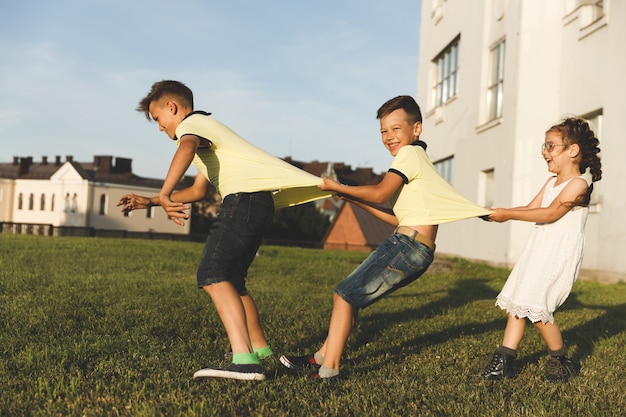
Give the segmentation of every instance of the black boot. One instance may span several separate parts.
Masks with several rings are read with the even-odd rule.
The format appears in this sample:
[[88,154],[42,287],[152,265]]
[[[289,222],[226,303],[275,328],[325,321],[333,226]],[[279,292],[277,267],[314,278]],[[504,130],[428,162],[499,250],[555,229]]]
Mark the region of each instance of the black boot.
[[513,378],[515,374],[513,363],[514,363],[514,357],[500,352],[496,351],[492,356],[490,361],[486,365],[481,374],[485,379],[494,380],[505,378]]

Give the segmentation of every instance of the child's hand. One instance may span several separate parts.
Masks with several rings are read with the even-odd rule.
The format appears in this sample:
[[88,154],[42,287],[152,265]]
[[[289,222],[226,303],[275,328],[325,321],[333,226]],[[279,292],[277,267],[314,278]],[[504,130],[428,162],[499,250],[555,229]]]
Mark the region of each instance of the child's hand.
[[183,211],[185,210],[189,210],[191,206],[181,203],[173,202],[169,197],[163,196],[159,196],[160,205],[161,205],[170,219],[175,223],[183,227],[185,224],[183,220],[188,220],[191,216]]
[[338,187],[340,184],[333,180],[327,177],[322,177],[323,183],[318,185],[318,186],[321,190],[328,191],[336,191]]
[[150,199],[146,197],[139,196],[132,193],[131,194],[127,194],[121,197],[116,206],[122,206],[121,211],[127,213],[133,210],[138,209],[143,209],[147,208],[150,204]]
[[510,220],[507,209],[497,208],[490,208],[491,214],[487,216],[486,220],[492,222],[502,222]]

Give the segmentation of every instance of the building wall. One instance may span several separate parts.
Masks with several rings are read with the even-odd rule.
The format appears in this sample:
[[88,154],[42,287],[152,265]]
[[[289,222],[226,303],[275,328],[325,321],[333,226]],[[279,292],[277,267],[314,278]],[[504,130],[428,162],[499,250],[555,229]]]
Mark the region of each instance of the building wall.
[[98,229],[107,229],[135,231],[146,231],[166,233],[189,234],[190,222],[185,222],[185,226],[178,225],[169,219],[164,210],[157,206],[153,207],[149,210],[134,210],[125,216],[116,205],[122,195],[132,193],[139,195],[155,195],[160,191],[143,187],[121,186],[110,184],[93,184],[90,193],[90,203],[89,222],[91,227]]
[[14,188],[14,182],[9,179],[4,179],[0,178],[0,222],[12,222],[12,204],[14,200],[13,194]]
[[[602,128],[597,134],[601,142],[604,177],[594,188],[594,201],[587,225],[587,244],[583,268],[626,274],[626,257],[620,256],[626,249],[626,229],[618,215],[624,208],[626,199],[618,189],[617,178],[624,178],[623,165],[619,161],[626,153],[624,141],[618,139],[619,113],[623,113],[626,89],[623,77],[626,61],[621,51],[626,34],[626,2],[604,0],[605,18],[593,19],[594,6],[579,7],[574,0],[498,0],[479,2],[459,0],[422,1],[422,14],[417,97],[424,113],[424,138],[428,143],[429,155],[434,162],[453,157],[451,184],[462,194],[479,204],[506,207],[525,205],[533,198],[550,175],[541,156],[540,147],[547,129],[568,114],[587,116],[601,112]],[[533,224],[524,222],[488,223],[473,219],[441,226],[438,236],[438,251],[509,265],[517,262]],[[458,93],[440,107],[429,102],[434,77],[433,60],[458,35],[459,41]],[[504,38],[506,45],[504,73],[502,116],[488,121],[486,101],[491,48]],[[493,169],[493,185],[491,198],[485,194],[485,177]]]
[[122,213],[116,205],[122,195],[130,193],[151,196],[158,194],[159,189],[130,185],[107,183],[95,183],[83,178],[70,163],[65,163],[48,179],[0,179],[0,221],[18,223],[49,224],[57,226],[91,227],[96,229],[138,231],[165,233],[188,234],[190,230],[190,221],[185,222],[185,226],[179,226],[169,219],[160,207],[153,207],[148,215],[148,210],[137,210],[127,214]]

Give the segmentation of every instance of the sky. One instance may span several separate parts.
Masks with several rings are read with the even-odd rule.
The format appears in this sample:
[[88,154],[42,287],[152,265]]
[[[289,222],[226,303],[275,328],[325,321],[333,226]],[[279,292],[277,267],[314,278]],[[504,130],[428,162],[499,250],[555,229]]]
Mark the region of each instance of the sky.
[[72,156],[78,162],[92,162],[95,155],[131,158],[134,174],[144,177],[164,178],[177,146],[151,122],[135,109],[155,81],[166,79],[182,81],[194,91],[195,109],[209,112],[247,140],[275,156],[303,161],[343,162],[354,167],[372,167],[376,173],[386,172],[392,158],[381,144],[376,110],[387,100],[403,93],[416,97],[421,0],[318,0],[314,2],[291,0],[262,1],[244,0],[130,0],[0,0],[0,162],[11,162],[15,156],[35,159]]

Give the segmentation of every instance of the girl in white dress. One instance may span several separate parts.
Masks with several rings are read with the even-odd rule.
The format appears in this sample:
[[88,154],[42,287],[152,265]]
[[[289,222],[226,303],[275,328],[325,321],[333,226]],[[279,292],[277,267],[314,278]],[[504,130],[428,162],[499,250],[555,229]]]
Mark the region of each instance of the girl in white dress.
[[[550,357],[546,365],[546,376],[549,381],[565,381],[575,374],[575,368],[567,356],[561,333],[554,320],[553,313],[566,300],[577,277],[582,259],[584,246],[584,230],[593,183],[601,179],[602,175],[598,140],[586,121],[580,118],[570,117],[547,130],[541,150],[550,172],[554,173],[528,205],[509,209],[495,208],[487,220],[498,222],[517,220],[535,222],[535,226],[522,254],[497,298],[496,305],[507,311],[508,317],[502,344],[493,355],[481,375],[488,379],[510,378],[515,376],[513,363],[528,320],[532,322],[545,340]],[[588,170],[591,177],[591,185],[583,174]]]

